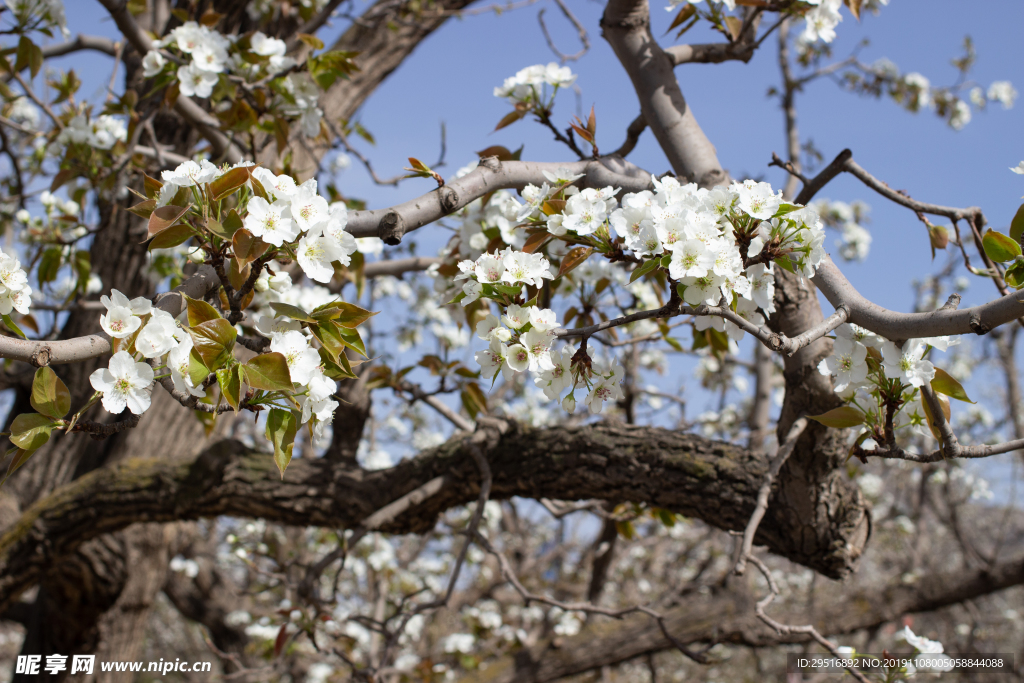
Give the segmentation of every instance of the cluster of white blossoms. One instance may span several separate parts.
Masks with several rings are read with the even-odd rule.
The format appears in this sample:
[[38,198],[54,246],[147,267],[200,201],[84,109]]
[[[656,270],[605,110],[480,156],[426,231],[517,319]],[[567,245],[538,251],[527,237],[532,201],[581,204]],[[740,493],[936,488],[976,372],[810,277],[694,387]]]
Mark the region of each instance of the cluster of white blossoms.
[[19,259],[15,256],[6,254],[0,248],[0,314],[7,316],[15,309],[22,314],[28,314],[30,306],[32,289],[28,286],[28,275],[21,267]]
[[863,201],[857,200],[851,203],[823,198],[815,200],[808,205],[818,213],[827,227],[832,227],[840,231],[841,237],[834,242],[841,257],[848,261],[862,261],[868,257],[872,240],[872,234],[860,224],[867,220],[867,214],[870,209]]
[[[576,75],[572,73],[570,68],[552,62],[546,65],[540,64],[524,68],[511,77],[505,79],[502,86],[494,88],[494,96],[507,99],[512,104],[534,104],[545,105],[559,89],[571,86],[576,81]],[[546,89],[551,86],[551,93]]]
[[57,137],[57,142],[64,145],[71,144],[86,144],[96,149],[109,150],[119,141],[125,143],[127,136],[127,130],[122,120],[111,115],[101,115],[90,120],[85,113],[74,116]]
[[189,62],[178,67],[177,71],[180,93],[186,96],[209,97],[221,74],[226,71],[232,62],[228,52],[232,42],[216,31],[194,21],[188,21],[173,30],[161,40],[153,41],[153,48],[145,56],[143,60],[144,76],[151,77],[160,73],[168,61],[157,51],[161,48],[175,48],[184,55],[192,58]]
[[310,345],[312,334],[303,330],[297,321],[281,317],[262,316],[256,323],[257,332],[271,339],[270,351],[280,353],[286,358],[292,383],[299,386],[299,393],[295,396],[302,413],[301,423],[305,424],[315,417],[313,435],[315,444],[320,447],[325,436],[325,428],[332,423],[335,409],[340,405],[331,398],[336,389],[335,381],[325,375],[319,352]]
[[295,249],[297,260],[306,275],[314,281],[325,283],[330,281],[334,274],[333,261],[347,267],[351,261],[351,254],[358,250],[355,238],[345,230],[347,223],[347,209],[341,201],[330,204],[317,193],[317,182],[315,178],[296,186],[293,179],[286,175],[277,176],[267,169],[257,168],[252,174],[264,187],[273,202],[259,197],[250,198],[246,208],[248,213],[243,222],[245,228],[266,242],[278,247],[301,236]]
[[505,285],[512,286],[524,284],[539,287],[543,285],[543,279],[553,279],[552,268],[546,257],[541,254],[516,251],[509,247],[497,254],[483,253],[475,261],[467,259],[458,263],[460,274],[455,276],[454,281],[467,280],[463,287],[464,298],[460,301],[464,307],[479,298],[485,291],[486,285]]

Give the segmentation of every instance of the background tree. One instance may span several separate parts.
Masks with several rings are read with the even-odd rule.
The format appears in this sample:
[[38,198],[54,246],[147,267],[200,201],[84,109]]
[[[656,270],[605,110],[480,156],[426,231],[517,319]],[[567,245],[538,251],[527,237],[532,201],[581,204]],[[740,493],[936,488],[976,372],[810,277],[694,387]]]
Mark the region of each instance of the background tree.
[[[796,98],[821,80],[963,128],[978,109],[1012,106],[1016,93],[1009,81],[975,83],[975,46],[967,39],[948,88],[885,60],[832,57],[837,31],[884,8],[884,2],[675,2],[654,28],[647,3],[613,0],[601,8],[541,7],[537,31],[562,64],[528,66],[494,90],[512,109],[497,125],[512,139],[536,119],[547,163],[489,141],[476,162],[445,178],[446,128],[437,164],[409,157],[408,175],[382,179],[362,149],[397,132],[361,121],[357,113],[386,77],[451,16],[473,22],[498,9],[453,2],[99,2],[108,35],[71,35],[59,0],[18,0],[4,10],[2,149],[6,162],[0,353],[10,394],[8,476],[0,493],[0,605],[7,656],[96,653],[98,660],[214,660],[224,676],[242,680],[330,680],[783,679],[786,652],[910,651],[1012,652],[1020,641],[1021,523],[1010,487],[993,494],[964,459],[995,456],[1007,464],[1024,441],[1016,363],[1022,212],[990,225],[979,207],[950,208],[926,186],[895,192],[843,150],[831,161],[797,130]],[[746,62],[776,47],[785,156],[750,160],[757,173],[729,172],[697,120],[723,106],[712,99],[690,107],[673,68],[698,63]],[[863,298],[829,257],[826,229],[838,231],[837,261],[868,257],[867,206],[817,198],[835,178],[847,177],[919,218],[931,251],[950,255],[915,286],[914,313],[898,313]],[[596,26],[618,61],[612,98],[637,103],[619,148],[569,63],[587,54]],[[398,185],[403,199],[364,203],[336,174],[354,162],[378,185]],[[90,52],[106,54],[102,95],[87,98],[82,68],[50,68],[50,60]],[[996,298],[960,305],[964,274],[994,283]],[[444,64],[439,82],[469,112],[474,98]],[[749,128],[764,137],[766,119],[748,95]],[[562,112],[571,88],[583,93],[572,123]],[[775,189],[760,180],[767,162],[780,169]],[[425,113],[411,100],[401,113],[420,126]],[[24,680],[63,680],[69,671],[43,671]],[[695,369],[702,385],[684,391],[682,377]],[[98,672],[99,680],[134,680],[125,672]],[[578,39],[581,54],[558,51]]]

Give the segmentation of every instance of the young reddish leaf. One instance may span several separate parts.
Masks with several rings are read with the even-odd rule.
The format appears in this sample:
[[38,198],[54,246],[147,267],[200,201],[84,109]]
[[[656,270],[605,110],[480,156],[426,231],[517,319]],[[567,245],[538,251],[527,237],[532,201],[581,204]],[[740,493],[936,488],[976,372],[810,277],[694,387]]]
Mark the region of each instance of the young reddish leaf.
[[190,207],[185,207],[169,205],[154,209],[149,219],[148,228],[148,237],[152,237],[162,231],[165,230],[174,224],[187,212]]
[[666,35],[674,29],[682,24],[696,14],[696,9],[692,4],[686,3],[680,11],[675,17],[666,32]]
[[581,264],[589,257],[594,250],[592,247],[584,247],[580,246],[570,250],[563,258],[556,277],[559,278],[568,273]]
[[318,322],[302,309],[290,304],[277,302],[273,302],[269,305],[277,314],[289,317],[296,320],[312,323]]
[[477,152],[475,153],[481,158],[496,157],[501,161],[505,161],[512,160],[512,152],[503,146],[495,145],[497,146],[491,146]]
[[149,219],[154,211],[157,207],[157,199],[148,199],[128,208],[128,211],[144,219]]
[[826,426],[839,429],[849,428],[864,423],[865,419],[864,413],[850,406],[841,406],[820,415],[812,416],[808,417]]
[[552,235],[546,231],[538,231],[527,238],[522,248],[523,253],[533,253],[538,250],[552,238]]
[[194,344],[194,349],[206,367],[215,370],[225,363],[230,356],[237,336],[236,328],[223,318],[219,318],[201,323],[188,328]]
[[150,199],[157,199],[163,186],[162,182],[143,173],[144,177],[144,188],[146,197]]
[[[235,259],[240,264],[247,264],[254,261],[265,253],[269,249],[270,245],[244,228],[240,228],[233,233],[232,240],[232,247]],[[225,221],[226,226],[229,221]]]
[[251,174],[252,167],[238,167],[228,171],[215,180],[210,185],[210,192],[214,201],[220,200],[228,196],[247,182]]
[[227,274],[230,285],[236,290],[240,290],[244,284],[248,279],[251,272],[251,265],[245,264],[240,270],[238,262],[234,259],[230,259],[227,264]]
[[968,403],[976,403],[971,401],[959,381],[958,381],[941,368],[935,367],[935,376],[931,381],[931,385],[934,391]]
[[61,419],[69,412],[71,405],[71,399],[69,390],[52,369],[44,366],[38,369],[35,374],[31,393],[30,402],[33,408],[40,413],[54,419]]
[[15,448],[8,451],[8,455],[13,450],[15,454],[10,463],[6,474],[3,481],[0,481],[0,486],[18,469],[33,455],[35,451],[27,451],[23,449]]
[[212,27],[219,23],[223,19],[225,15],[217,12],[212,9],[208,9],[201,15],[199,23],[207,27]]
[[246,383],[254,389],[269,391],[288,391],[293,387],[286,359],[281,353],[273,352],[259,355],[251,359],[242,367],[245,375]]
[[75,175],[75,171],[71,169],[61,169],[54,177],[51,183],[50,190],[51,193],[57,190]]
[[502,118],[493,131],[497,131],[502,129],[521,119],[525,116],[525,111],[514,110]]
[[855,17],[859,22],[861,18],[861,9],[863,0],[844,0],[844,2],[848,7],[850,11]]
[[[937,421],[931,410],[928,400],[921,400],[922,406],[930,431],[936,440],[942,443],[942,437],[937,425]],[[947,423],[951,416],[951,412],[949,399],[940,394],[936,394],[936,397],[939,401],[941,409]]]
[[305,33],[298,33],[297,36],[301,41],[315,50],[320,50],[324,48],[324,42],[317,37],[313,35]]
[[208,321],[222,318],[215,308],[205,301],[197,300],[184,295],[186,300],[188,321],[190,326],[195,326]]
[[149,245],[148,250],[170,248],[182,244],[193,236],[194,232],[192,228],[184,223],[179,223],[155,235]]

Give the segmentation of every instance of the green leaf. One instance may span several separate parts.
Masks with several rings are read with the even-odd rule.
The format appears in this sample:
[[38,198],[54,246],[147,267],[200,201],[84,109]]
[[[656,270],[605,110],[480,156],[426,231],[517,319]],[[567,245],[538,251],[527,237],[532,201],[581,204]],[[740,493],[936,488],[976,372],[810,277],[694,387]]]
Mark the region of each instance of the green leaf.
[[496,131],[500,130],[523,118],[526,114],[526,110],[514,110],[502,118],[494,129]]
[[339,355],[337,363],[325,348],[321,347],[318,351],[325,374],[332,379],[356,378],[355,374],[352,370],[350,362],[344,354]]
[[163,186],[163,182],[149,176],[144,173],[144,188],[146,197],[155,201],[158,197]]
[[864,423],[865,419],[864,413],[850,406],[841,406],[820,415],[812,416],[808,417],[826,426],[839,429],[849,428]]
[[195,326],[208,321],[213,320],[220,319],[221,317],[214,307],[205,301],[196,300],[184,294],[187,305],[187,315],[190,326]]
[[265,433],[268,440],[273,444],[274,452],[274,460],[280,471],[282,480],[286,469],[291,460],[294,442],[299,420],[294,412],[273,408],[271,408],[268,415]]
[[973,403],[969,398],[961,384],[954,378],[941,368],[935,367],[935,377],[931,381],[931,385],[934,391],[959,400],[964,402]]
[[801,207],[791,204],[785,203],[781,203],[779,208],[774,215],[775,218],[780,217],[797,210]]
[[370,318],[378,314],[380,312],[371,312],[356,305],[345,302],[336,302],[318,308],[311,313],[312,317],[322,320],[326,317],[338,325],[345,328],[354,329]]
[[69,391],[66,386],[50,367],[41,367],[36,371],[32,387],[30,402],[33,408],[40,413],[55,419],[61,419],[69,412],[71,405],[71,399]]
[[784,255],[779,257],[773,260],[777,265],[791,273],[795,273],[795,269],[793,264],[791,260],[788,256]]
[[248,181],[252,167],[238,167],[228,171],[216,179],[209,186],[213,201],[218,201],[228,196]]
[[345,345],[358,353],[364,357],[367,357],[365,347],[361,338],[357,330],[338,327],[337,331]]
[[1024,262],[1018,261],[1008,267],[1004,274],[1004,279],[1009,286],[1019,289],[1024,285]]
[[255,389],[270,391],[287,391],[292,389],[292,383],[286,359],[282,353],[273,352],[256,356],[242,366],[246,382],[250,386]]
[[199,387],[212,372],[210,368],[206,366],[193,347],[189,357],[189,376],[194,387]]
[[8,455],[13,451],[15,454],[9,465],[8,469],[3,481],[0,481],[0,486],[2,486],[10,476],[26,462],[35,451],[27,451],[23,449],[14,448],[8,451]]
[[8,328],[16,334],[23,339],[27,339],[27,337],[23,331],[14,322],[8,314],[3,314],[0,317]]
[[157,207],[157,200],[153,199],[148,199],[128,208],[127,211],[145,219],[149,219],[154,211]]
[[1011,261],[1022,254],[1020,245],[1008,236],[988,229],[985,234],[982,241],[985,252],[993,261],[1000,263]]
[[487,397],[476,382],[470,382],[465,385],[464,389],[461,393],[461,400],[471,419],[476,419],[477,414],[487,411]]
[[41,447],[49,440],[51,432],[55,426],[52,419],[38,413],[26,413],[17,416],[12,423],[10,441],[15,445],[27,451],[34,451]]
[[62,250],[57,247],[51,247],[44,250],[37,271],[37,278],[40,285],[56,280],[61,265],[62,257]]
[[234,410],[237,414],[239,405],[241,398],[241,384],[238,365],[234,365],[226,369],[221,369],[216,371],[217,380],[220,387],[222,396]]
[[488,286],[497,292],[513,297],[518,296],[522,291],[522,285],[511,285],[496,283],[490,283],[484,287]]
[[28,66],[33,79],[37,75],[40,70],[43,63],[43,54],[41,49],[36,45],[26,36],[21,36],[17,48],[16,56],[15,71],[20,71]]
[[148,223],[148,239],[172,226],[187,212],[190,207],[184,207],[171,205],[167,205],[153,210]]
[[277,314],[289,317],[295,320],[311,323],[316,323],[317,321],[302,309],[289,304],[277,302],[273,302],[269,305]]
[[347,346],[340,333],[340,329],[337,325],[330,321],[323,321],[323,322],[309,325],[309,329],[313,334],[321,343],[330,356],[336,363],[340,362],[339,357],[344,355],[344,351]]
[[1024,232],[1024,203],[1018,209],[1014,217],[1011,222],[1009,234],[1010,238],[1019,243]]
[[660,263],[660,259],[652,259],[645,262],[640,266],[632,271],[628,282],[631,283],[643,276],[659,267]]
[[206,367],[215,370],[225,363],[230,358],[237,334],[235,328],[226,320],[222,318],[214,319],[189,327],[189,332],[193,340],[194,350],[201,359]]
[[323,49],[324,45],[323,41],[313,35],[305,33],[298,33],[297,36],[301,41],[315,50],[319,50]]

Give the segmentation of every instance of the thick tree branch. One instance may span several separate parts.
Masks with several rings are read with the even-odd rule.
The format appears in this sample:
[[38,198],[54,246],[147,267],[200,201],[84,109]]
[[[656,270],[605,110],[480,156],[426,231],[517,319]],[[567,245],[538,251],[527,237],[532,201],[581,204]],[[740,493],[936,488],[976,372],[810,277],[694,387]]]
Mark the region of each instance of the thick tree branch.
[[530,183],[540,185],[547,181],[542,171],[554,172],[563,167],[571,172],[586,174],[581,185],[588,187],[617,186],[629,193],[651,188],[651,175],[618,157],[605,157],[598,160],[563,163],[500,161],[492,157],[483,160],[474,171],[413,200],[385,209],[350,212],[346,229],[356,237],[377,236],[390,245],[398,244],[406,233],[433,222],[464,207],[474,200],[498,189],[521,188]]
[[630,78],[637,94],[643,115],[677,175],[697,183],[703,188],[727,183],[728,176],[722,169],[713,146],[701,129],[682,93],[673,71],[673,64],[654,38],[650,29],[649,8],[646,0],[610,0],[601,21],[604,36],[609,42]]
[[[444,477],[447,485],[379,527],[389,533],[422,533],[432,528],[441,511],[477,499],[480,483],[479,469],[464,438],[460,437],[389,469],[369,472],[348,469],[324,460],[300,459],[291,462],[283,483],[270,455],[251,452],[235,441],[220,442],[190,462],[174,463],[153,459],[134,459],[112,468],[96,470],[37,502],[0,540],[0,612],[49,568],[89,539],[141,521],[170,521],[227,515],[262,518],[287,524],[350,528],[436,477]],[[754,510],[768,463],[765,457],[728,444],[658,428],[597,425],[540,429],[514,426],[484,451],[493,475],[492,499],[522,497],[644,502],[703,520],[722,529],[743,529]],[[799,519],[785,513],[785,506],[770,505],[755,542],[835,578],[844,575],[858,556],[867,536],[857,532],[857,522],[864,514],[860,501],[838,489],[829,495],[830,516]]]
[[[110,352],[110,341],[103,335],[88,335],[71,339],[52,341],[31,341],[8,337],[0,337],[0,358],[24,361],[39,367],[56,364],[73,363],[97,357]],[[155,306],[175,316],[179,315],[185,307],[184,295],[200,300],[210,291],[220,286],[220,281],[212,267],[204,264],[193,276],[171,291],[158,295],[154,299]]]

